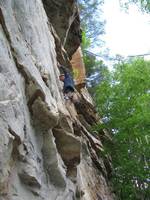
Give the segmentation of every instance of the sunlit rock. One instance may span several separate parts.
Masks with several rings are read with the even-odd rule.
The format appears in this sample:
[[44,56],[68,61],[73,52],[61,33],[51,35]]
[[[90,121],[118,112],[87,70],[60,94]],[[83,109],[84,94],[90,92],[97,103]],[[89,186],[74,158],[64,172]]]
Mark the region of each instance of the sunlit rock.
[[69,60],[80,45],[81,40],[80,29],[80,23],[77,2],[74,0],[67,1],[39,0],[34,1],[18,0],[0,0],[0,106],[0,200],[69,200],[82,199],[86,200],[109,199],[113,199],[109,185],[108,175],[108,171],[111,171],[110,158],[102,158],[103,145],[100,140],[90,133],[90,127],[99,120],[93,106],[91,98],[84,84],[78,94],[80,101],[79,105],[75,105],[71,102],[65,102],[62,91],[63,86],[59,79],[59,70],[58,65],[63,64],[71,68],[71,64]]

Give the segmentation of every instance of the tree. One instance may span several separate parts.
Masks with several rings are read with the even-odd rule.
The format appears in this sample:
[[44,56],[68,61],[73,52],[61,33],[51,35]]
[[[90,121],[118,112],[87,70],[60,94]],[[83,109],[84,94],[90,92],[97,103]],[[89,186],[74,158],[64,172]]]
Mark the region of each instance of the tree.
[[111,86],[110,88],[111,82],[111,74],[107,67],[105,66],[103,67],[102,67],[100,72],[101,74],[101,81],[98,85],[93,88],[94,91],[96,91],[96,96],[95,100],[98,112],[99,112],[100,116],[103,116],[103,119],[108,119],[109,114],[108,112],[109,102],[110,104],[109,99],[109,98],[111,90]]
[[125,0],[120,0],[121,4],[126,7],[130,6],[128,5],[133,3],[137,5],[138,5],[138,6],[142,11],[146,11],[149,12],[150,10],[150,1],[148,0],[129,0],[123,1]]
[[79,0],[80,16],[81,20],[82,34],[82,41],[81,48],[82,46],[83,57],[86,69],[86,71],[87,77],[90,79],[87,79],[87,85],[93,86],[93,85],[97,84],[100,78],[98,72],[103,64],[104,63],[100,60],[98,60],[96,56],[88,51],[92,46],[103,44],[102,40],[98,39],[99,36],[104,33],[104,21],[100,15],[102,14],[101,5],[103,4],[103,0]]
[[98,107],[99,111],[108,119],[106,124],[108,128],[112,131],[113,135],[113,139],[114,145],[110,150],[113,160],[114,169],[113,180],[119,199],[124,200],[148,200],[150,195],[149,185],[150,181],[149,177],[150,177],[149,167],[150,163],[149,157],[150,155],[149,142],[150,144],[150,62],[146,61],[142,59],[137,59],[125,63],[121,63],[117,65],[114,71],[109,78],[98,86],[96,92],[96,100]]
[[91,53],[87,51],[86,53],[86,51],[83,53],[84,57],[83,57],[86,68],[86,72],[87,76],[88,77],[92,75],[96,72],[100,71],[100,70],[103,65],[103,61],[99,60],[97,60],[96,56],[95,56],[91,54],[89,54]]
[[86,69],[86,77],[88,78],[87,81],[87,85],[91,87],[92,87],[99,83],[101,78],[101,73],[102,75],[101,71],[104,66],[103,62],[102,60],[98,60],[95,54],[91,53],[88,49],[89,48],[91,44],[91,40],[86,36],[86,32],[84,31],[82,31],[82,43],[81,45],[83,54],[83,58]]
[[[103,4],[103,0],[79,0],[80,16],[81,20],[81,24],[82,30],[86,32],[86,36],[91,40],[91,43],[92,45],[94,41],[94,45],[96,45],[96,41],[98,37],[99,36],[104,33],[104,19],[102,19],[102,14],[101,5]],[[100,17],[101,14],[101,19]]]

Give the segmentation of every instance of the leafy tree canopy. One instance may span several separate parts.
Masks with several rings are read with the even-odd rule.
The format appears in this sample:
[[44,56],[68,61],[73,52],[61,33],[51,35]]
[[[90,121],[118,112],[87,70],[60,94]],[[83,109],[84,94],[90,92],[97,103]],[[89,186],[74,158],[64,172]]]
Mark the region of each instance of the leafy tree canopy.
[[[92,46],[96,46],[97,45],[101,46],[103,45],[103,41],[99,38],[100,35],[104,33],[104,19],[102,19],[102,12],[101,7],[104,2],[103,0],[78,0],[79,4],[80,12],[81,23],[82,31],[82,45],[83,57],[86,69],[87,77],[90,77],[89,80],[90,84],[88,85],[95,85],[100,80],[100,76],[94,76],[95,73],[100,70],[103,63],[100,59],[99,61],[96,56],[88,51]],[[93,75],[92,79],[90,76]]]
[[138,59],[127,62],[121,63],[117,65],[113,73],[108,74],[108,72],[106,77],[96,89],[96,101],[98,109],[100,113],[106,119],[106,125],[112,133],[114,145],[111,147],[110,152],[112,154],[114,169],[114,174],[113,179],[117,194],[120,200],[148,200],[150,195],[150,173],[149,169],[150,165],[150,147],[149,149],[150,141],[150,62],[146,61],[142,59]]
[[120,1],[123,6],[128,7],[130,3],[131,5],[133,3],[137,5],[138,5],[138,6],[142,11],[146,11],[149,12],[150,10],[150,1],[148,0],[120,0]]
[[101,5],[103,4],[103,0],[79,0],[80,15],[81,21],[81,26],[83,30],[84,31],[86,32],[86,36],[91,40],[91,43],[92,45],[94,41],[94,45],[96,45],[96,41],[99,35],[103,34],[104,32],[104,19],[102,19],[102,14]]
[[83,58],[86,69],[86,76],[89,77],[93,75],[97,72],[98,73],[99,71],[99,75],[97,76],[93,79],[91,77],[90,85],[92,86],[96,84],[100,81],[102,73],[101,72],[101,71],[104,66],[103,62],[102,60],[98,60],[94,54],[89,51],[88,50],[89,46],[90,48],[91,42],[91,41],[87,36],[85,31],[82,31],[82,44]]

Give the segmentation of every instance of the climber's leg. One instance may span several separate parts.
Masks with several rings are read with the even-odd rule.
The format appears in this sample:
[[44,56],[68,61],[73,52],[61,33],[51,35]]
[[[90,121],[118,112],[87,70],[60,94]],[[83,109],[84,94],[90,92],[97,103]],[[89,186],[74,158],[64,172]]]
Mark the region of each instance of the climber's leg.
[[64,98],[67,100],[69,99],[74,103],[79,103],[80,102],[79,97],[73,88],[69,87],[65,90],[64,94]]

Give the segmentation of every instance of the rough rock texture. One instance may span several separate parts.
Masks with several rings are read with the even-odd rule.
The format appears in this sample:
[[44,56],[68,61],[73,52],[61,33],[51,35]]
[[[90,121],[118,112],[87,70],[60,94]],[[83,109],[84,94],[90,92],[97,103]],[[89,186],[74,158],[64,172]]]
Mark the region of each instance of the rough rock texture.
[[61,42],[67,51],[68,54],[70,58],[79,46],[81,42],[81,36],[80,21],[77,2],[76,0],[56,0],[58,1],[52,0],[42,0],[48,17],[53,25],[59,37]]
[[[73,104],[64,102],[62,91],[62,85],[58,79],[59,75],[58,62],[70,66],[69,60],[67,52],[70,58],[80,44],[80,35],[78,31],[80,30],[77,5],[75,0],[62,1],[46,0],[0,0],[0,200],[73,200],[77,199],[90,200],[109,200],[113,199],[108,182],[109,175],[107,169],[112,169],[108,158],[104,159],[99,155],[103,150],[103,146],[101,142],[89,133],[90,127],[93,123],[97,122],[98,118],[94,112],[91,100],[85,87],[80,92],[81,104],[75,108]],[[77,33],[75,38],[72,36],[74,30]]]

